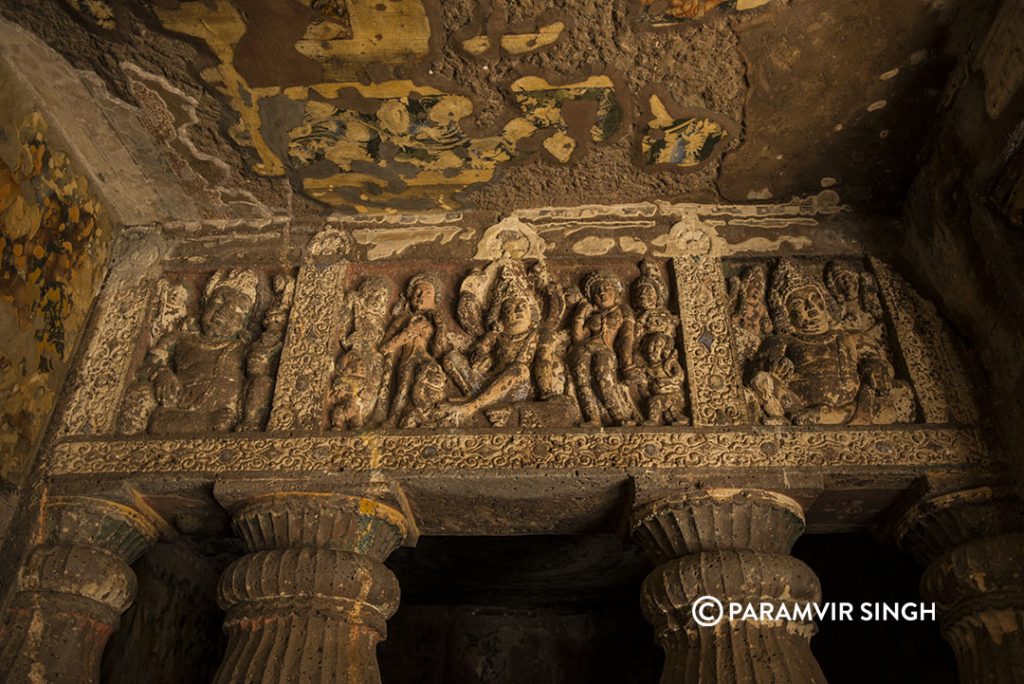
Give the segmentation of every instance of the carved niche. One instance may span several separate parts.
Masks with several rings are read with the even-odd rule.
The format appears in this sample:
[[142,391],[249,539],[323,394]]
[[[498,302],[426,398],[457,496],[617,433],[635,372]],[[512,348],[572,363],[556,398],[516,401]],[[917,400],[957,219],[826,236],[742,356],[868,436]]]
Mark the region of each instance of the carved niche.
[[268,416],[294,290],[293,275],[238,268],[203,274],[168,274],[158,282],[150,313],[144,356],[122,402],[118,428],[123,435],[147,432],[155,435],[263,430]]
[[334,372],[327,404],[331,427],[340,430],[368,427],[431,428],[457,426],[484,427],[544,427],[666,425],[689,424],[683,366],[680,361],[679,319],[666,281],[667,263],[652,261],[607,263],[604,268],[582,268],[577,264],[525,260],[507,255],[465,272],[454,265],[405,265],[400,274],[386,267],[365,265],[351,268],[340,321]]
[[732,328],[746,396],[753,419],[768,425],[876,425],[915,422],[918,414],[914,393],[895,354],[875,276],[860,258],[840,258],[829,260],[782,258],[774,260],[731,261],[726,265]]

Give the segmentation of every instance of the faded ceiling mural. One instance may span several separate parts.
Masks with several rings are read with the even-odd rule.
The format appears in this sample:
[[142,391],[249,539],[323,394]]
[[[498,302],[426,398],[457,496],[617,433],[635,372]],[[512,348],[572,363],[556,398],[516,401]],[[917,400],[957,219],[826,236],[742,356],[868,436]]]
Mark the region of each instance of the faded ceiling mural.
[[1,0],[3,14],[38,33],[77,66],[96,70],[116,96],[137,107],[180,181],[212,211],[229,215],[233,201],[302,213],[516,208],[537,205],[668,199],[707,201],[783,200],[832,188],[854,206],[889,202],[906,191],[929,111],[934,111],[954,57],[968,37],[951,32],[952,19],[975,12],[965,2],[813,2],[809,0],[560,0],[555,2],[484,0],[154,0],[139,3],[122,0]]

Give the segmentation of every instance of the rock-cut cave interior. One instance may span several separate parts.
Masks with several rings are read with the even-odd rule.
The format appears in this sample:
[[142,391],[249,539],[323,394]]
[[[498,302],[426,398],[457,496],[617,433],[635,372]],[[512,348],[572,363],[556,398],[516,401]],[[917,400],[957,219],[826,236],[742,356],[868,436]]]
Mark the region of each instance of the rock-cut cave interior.
[[1024,0],[0,0],[0,682],[19,684],[472,684],[1024,683]]

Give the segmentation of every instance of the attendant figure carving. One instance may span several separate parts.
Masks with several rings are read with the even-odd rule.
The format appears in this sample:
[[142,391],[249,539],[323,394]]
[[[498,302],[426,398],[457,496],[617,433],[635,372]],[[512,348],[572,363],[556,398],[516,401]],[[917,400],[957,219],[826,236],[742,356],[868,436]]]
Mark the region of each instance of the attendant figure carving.
[[340,352],[336,361],[331,397],[332,405],[331,422],[334,429],[354,428],[382,423],[388,416],[388,382],[390,378],[383,353],[378,349],[387,329],[388,306],[394,289],[393,281],[384,277],[368,277],[361,282],[358,291],[347,296],[343,306],[340,337]]
[[622,303],[623,286],[618,277],[606,270],[588,274],[583,283],[584,300],[578,304],[572,320],[571,333],[573,344],[570,353],[572,373],[585,425],[600,426],[607,420],[616,425],[637,425],[639,416],[620,374],[634,370],[634,353],[635,319],[628,306]]
[[429,274],[419,274],[412,277],[407,285],[405,295],[400,303],[379,347],[379,352],[385,356],[385,368],[393,369],[392,396],[387,424],[397,425],[406,409],[412,388],[422,367],[441,357],[440,351],[445,342],[443,327],[438,309],[441,290],[438,280]]
[[672,338],[661,332],[649,332],[640,343],[643,362],[644,381],[640,384],[640,396],[647,401],[647,416],[646,425],[688,425],[689,421],[685,410],[684,389],[685,375],[679,362]]
[[243,419],[237,430],[242,431],[255,431],[264,429],[269,414],[276,376],[283,346],[294,290],[294,278],[280,273],[273,279],[272,288],[275,300],[264,316],[262,333],[250,349],[247,359],[247,370],[248,380],[245,397]]
[[765,302],[767,283],[766,269],[761,264],[745,267],[739,275],[728,279],[728,288],[732,301],[731,319],[736,342],[738,359],[744,364],[757,350],[762,340],[774,330]]

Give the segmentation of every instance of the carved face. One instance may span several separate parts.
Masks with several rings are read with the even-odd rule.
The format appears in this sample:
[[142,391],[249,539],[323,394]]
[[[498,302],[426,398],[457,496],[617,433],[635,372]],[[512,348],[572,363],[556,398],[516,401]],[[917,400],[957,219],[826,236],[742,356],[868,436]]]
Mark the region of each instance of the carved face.
[[209,337],[218,338],[232,338],[240,334],[244,327],[253,302],[244,294],[232,288],[226,287],[219,287],[212,292],[205,302],[200,321],[203,333]]
[[646,360],[650,363],[657,363],[662,361],[667,357],[670,350],[668,337],[659,333],[652,333],[644,338],[644,352]]
[[856,300],[859,290],[859,277],[852,269],[842,268],[837,270],[834,276],[835,292],[836,296],[845,301]]
[[592,290],[593,302],[599,309],[606,310],[612,308],[617,303],[618,291],[613,282],[609,279],[602,279],[595,284]]
[[435,306],[436,291],[434,285],[426,280],[420,280],[414,286],[410,294],[410,304],[415,312],[434,310]]
[[827,305],[821,293],[815,288],[798,289],[786,301],[786,307],[791,325],[798,332],[809,334],[820,334],[828,331],[830,327]]
[[635,303],[638,309],[645,311],[651,310],[656,308],[658,304],[658,293],[656,288],[648,282],[642,282],[637,287],[635,294]]
[[528,331],[532,324],[532,319],[529,304],[524,297],[510,297],[503,301],[500,314],[500,320],[503,328],[506,333],[512,335],[518,335]]

